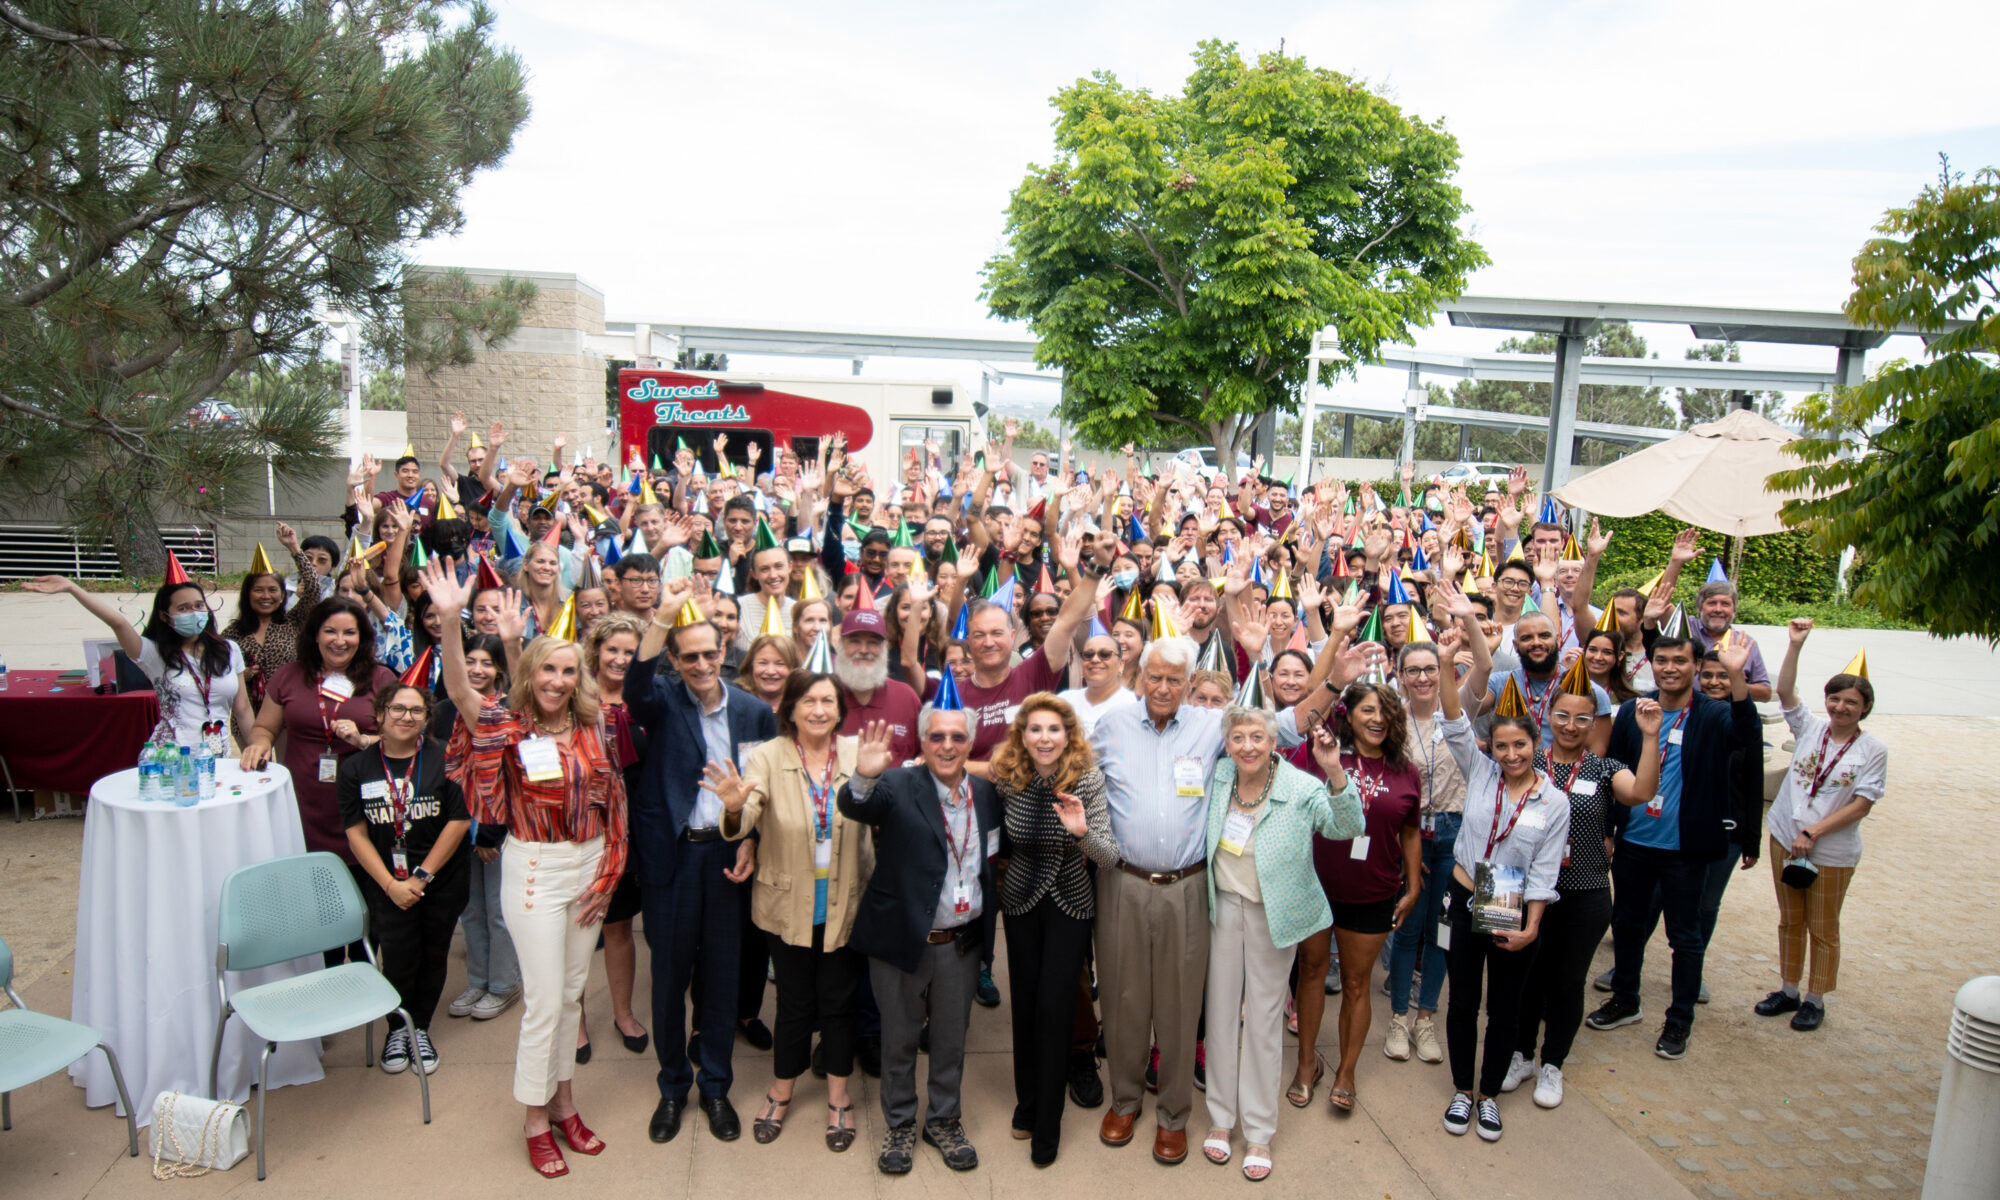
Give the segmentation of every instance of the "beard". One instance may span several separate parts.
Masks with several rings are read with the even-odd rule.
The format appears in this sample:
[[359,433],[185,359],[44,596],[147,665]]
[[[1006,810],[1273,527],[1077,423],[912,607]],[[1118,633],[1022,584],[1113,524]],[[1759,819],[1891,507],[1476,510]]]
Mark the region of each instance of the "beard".
[[1555,671],[1559,658],[1559,651],[1552,651],[1544,656],[1532,656],[1523,649],[1520,654],[1523,666],[1529,674],[1539,676],[1549,675]]
[[843,656],[835,659],[832,672],[836,681],[851,692],[871,694],[882,687],[888,678],[888,664],[886,658],[878,658],[871,666]]

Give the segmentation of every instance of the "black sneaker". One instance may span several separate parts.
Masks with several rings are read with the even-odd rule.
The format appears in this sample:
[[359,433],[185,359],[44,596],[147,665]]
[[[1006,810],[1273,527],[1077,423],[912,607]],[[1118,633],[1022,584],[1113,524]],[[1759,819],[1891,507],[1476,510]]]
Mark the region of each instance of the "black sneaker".
[[1664,1059],[1679,1060],[1685,1056],[1691,1031],[1689,1026],[1673,1021],[1667,1021],[1664,1025],[1655,1049],[1656,1055]]
[[1456,1092],[1443,1118],[1443,1124],[1446,1131],[1455,1136],[1461,1136],[1468,1132],[1473,1118],[1474,1106],[1471,1096],[1463,1092]]
[[1496,1142],[1502,1138],[1503,1130],[1497,1107],[1497,1101],[1489,1097],[1478,1102],[1477,1111],[1477,1132],[1481,1139],[1490,1142]]
[[1585,1024],[1595,1030],[1603,1031],[1638,1022],[1641,1018],[1641,1008],[1635,1003],[1627,1003],[1614,997],[1602,1004],[1585,1018]]
[[1095,1057],[1087,1052],[1072,1052],[1069,1062],[1068,1089],[1071,1100],[1080,1108],[1092,1109],[1102,1105],[1104,1098],[1103,1086],[1098,1071]]
[[1002,999],[989,969],[982,967],[978,975],[975,999],[979,1005],[989,1008],[997,1007]]
[[979,1165],[976,1151],[964,1134],[961,1122],[955,1119],[930,1122],[925,1125],[922,1134],[923,1140],[939,1150],[946,1165],[954,1171],[968,1171]]
[[1801,998],[1797,995],[1789,995],[1781,989],[1772,992],[1753,1006],[1754,1013],[1761,1016],[1772,1017],[1798,1011],[1801,1006]]
[[889,1129],[885,1134],[881,1150],[878,1155],[878,1168],[884,1175],[907,1175],[913,1168],[913,1155],[917,1134],[916,1127],[914,1123]]
[[1816,1031],[1822,1024],[1825,1014],[1824,1008],[1819,1004],[1809,1001],[1801,1003],[1789,1024],[1794,1031],[1807,1032]]

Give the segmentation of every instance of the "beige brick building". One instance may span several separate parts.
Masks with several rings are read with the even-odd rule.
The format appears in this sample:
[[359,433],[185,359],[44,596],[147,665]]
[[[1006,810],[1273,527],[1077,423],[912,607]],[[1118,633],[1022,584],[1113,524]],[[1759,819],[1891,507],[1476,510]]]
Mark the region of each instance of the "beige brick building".
[[[565,435],[571,453],[593,449],[600,458],[612,449],[606,433],[604,356],[588,347],[586,339],[604,330],[604,293],[571,273],[463,270],[477,287],[493,287],[505,276],[534,282],[539,292],[516,332],[495,348],[478,347],[471,365],[407,373],[405,385],[409,441],[416,445],[428,471],[448,435],[452,412],[464,411],[473,429],[483,431],[494,418],[506,422],[509,437],[503,452],[509,458],[529,457],[546,464],[554,436]],[[450,268],[414,266],[405,271],[405,293]]]

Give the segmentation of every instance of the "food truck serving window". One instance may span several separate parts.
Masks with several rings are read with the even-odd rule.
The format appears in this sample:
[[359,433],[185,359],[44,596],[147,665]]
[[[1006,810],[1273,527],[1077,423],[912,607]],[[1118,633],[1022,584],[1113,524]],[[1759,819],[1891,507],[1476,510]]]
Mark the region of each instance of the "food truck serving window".
[[714,443],[719,434],[727,437],[723,458],[735,468],[747,464],[747,448],[754,444],[759,448],[754,471],[760,475],[772,470],[774,437],[769,430],[745,428],[720,428],[710,425],[655,425],[647,434],[647,460],[649,464],[656,455],[663,467],[671,467],[678,438],[684,440],[689,448],[694,451],[704,473],[713,476],[719,469]]

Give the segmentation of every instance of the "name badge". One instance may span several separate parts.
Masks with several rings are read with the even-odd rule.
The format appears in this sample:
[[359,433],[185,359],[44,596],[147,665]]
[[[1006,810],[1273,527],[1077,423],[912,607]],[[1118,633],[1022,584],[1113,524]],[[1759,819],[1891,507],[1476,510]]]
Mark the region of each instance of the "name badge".
[[1241,855],[1249,843],[1254,825],[1251,814],[1232,807],[1226,816],[1219,842],[1220,849],[1233,855]]
[[524,775],[530,782],[547,782],[562,778],[562,768],[559,754],[554,739],[540,736],[523,739],[518,745],[517,750]]
[[322,696],[339,704],[352,699],[355,693],[355,687],[352,681],[344,675],[331,675],[320,682],[319,691]]
[[1523,829],[1546,829],[1547,817],[1545,812],[1538,810],[1531,810],[1521,813],[1520,824]]
[[1587,797],[1595,794],[1598,786],[1597,781],[1587,780],[1577,780],[1572,782],[1568,792],[1574,797]]
[[1201,759],[1182,756],[1175,759],[1173,768],[1177,796],[1190,797],[1204,795],[1205,785]]
[[1678,746],[1683,743],[1683,730],[1677,726],[1669,731],[1667,740],[1669,745]]
[[953,913],[960,915],[965,915],[969,913],[971,908],[969,887],[962,883],[954,884],[952,896]]
[[406,880],[410,874],[406,852],[402,848],[392,850],[391,861],[392,875],[398,880]]
[[832,838],[820,839],[815,837],[814,846],[814,865],[816,878],[824,878],[828,877],[832,860]]
[[1368,856],[1371,840],[1370,835],[1363,834],[1352,839],[1350,845],[1350,860],[1365,860]]
[[1420,837],[1424,840],[1434,840],[1436,829],[1436,815],[1427,811],[1420,816]]
[[1449,951],[1451,939],[1451,929],[1449,921],[1440,921],[1437,928],[1436,943],[1439,949],[1443,951]]
[[332,783],[336,781],[339,762],[338,757],[330,747],[320,755],[318,761],[317,780],[321,783]]
[[383,799],[388,797],[388,785],[386,781],[374,781],[362,784],[360,793],[363,799]]
[[996,857],[1000,850],[1000,829],[996,827],[988,831],[986,837],[986,857],[991,858]]

